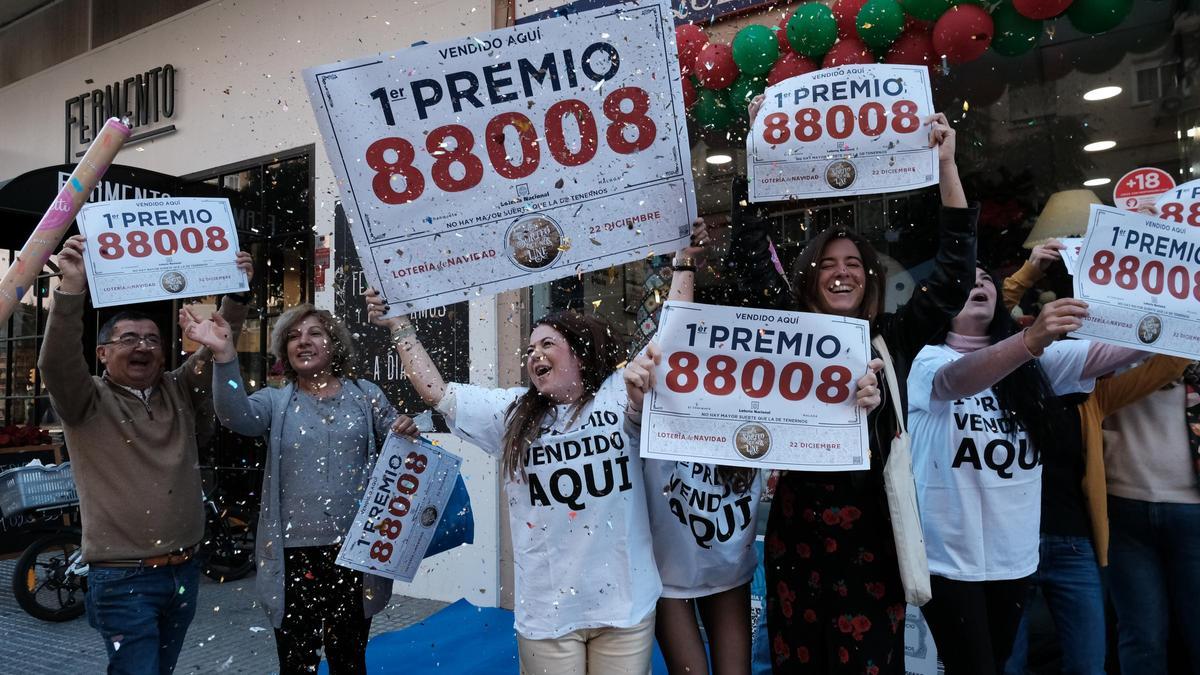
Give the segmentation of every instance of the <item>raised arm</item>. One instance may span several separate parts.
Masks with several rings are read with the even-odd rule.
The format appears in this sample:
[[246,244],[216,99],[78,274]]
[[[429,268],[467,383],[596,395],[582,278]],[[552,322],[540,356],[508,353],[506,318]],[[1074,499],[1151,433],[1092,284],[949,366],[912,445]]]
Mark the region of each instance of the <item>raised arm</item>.
[[1027,262],[1017,271],[1004,280],[1002,293],[1005,307],[1010,310],[1019,304],[1020,300],[1029,289],[1042,279],[1053,264],[1061,259],[1061,250],[1066,247],[1056,239],[1050,239],[1044,243],[1034,247]]
[[86,299],[86,277],[83,265],[84,237],[76,234],[65,241],[59,255],[58,264],[62,277],[51,304],[38,362],[41,377],[56,412],[65,423],[74,424],[81,422],[90,414],[97,392],[82,351],[83,327],[83,315]]
[[[185,380],[194,406],[199,406],[209,397],[212,378],[212,353],[208,347],[202,347],[192,354],[174,372]],[[235,344],[249,309],[249,293],[237,295],[227,294],[222,298],[218,312],[225,321],[230,332],[231,340]],[[249,253],[240,250],[237,255],[237,264],[249,281],[253,279],[253,260]],[[181,307],[179,318],[181,328],[186,335],[188,328],[184,321],[196,322],[200,319],[190,312],[186,315]],[[232,355],[236,360],[236,350]]]
[[180,325],[187,337],[203,345],[203,351],[211,354],[211,358],[204,359],[211,364],[211,383],[214,408],[218,418],[224,426],[240,434],[248,436],[261,436],[270,428],[271,414],[268,389],[258,392],[252,397],[247,395],[239,365],[232,327],[220,312],[206,319],[199,319],[191,308],[183,307],[180,314]]
[[935,400],[953,400],[973,395],[990,387],[1026,362],[1038,356],[1059,337],[1079,328],[1086,313],[1086,303],[1073,299],[1061,299],[1045,305],[1033,326],[991,346],[973,352],[943,366],[935,374],[930,397]]
[[1107,415],[1125,406],[1135,402],[1183,376],[1184,372],[1194,362],[1187,359],[1156,354],[1140,366],[1109,378],[1098,380],[1094,393],[1103,415]]
[[707,256],[707,247],[710,242],[710,238],[706,224],[702,218],[698,218],[692,225],[692,232],[689,246],[676,253],[672,267],[671,285],[668,296],[668,300],[692,302],[694,298],[695,282],[695,277],[698,267],[703,266]]
[[939,191],[943,206],[953,208],[967,208],[968,204],[958,172],[955,159],[956,145],[956,135],[944,113],[935,113],[927,122],[930,126],[930,147],[938,147],[939,173]]
[[446,392],[447,385],[436,365],[416,336],[415,328],[407,317],[382,318],[387,308],[378,292],[373,289],[368,289],[365,294],[371,323],[389,328],[392,342],[401,360],[404,373],[427,405],[435,407],[441,402]]

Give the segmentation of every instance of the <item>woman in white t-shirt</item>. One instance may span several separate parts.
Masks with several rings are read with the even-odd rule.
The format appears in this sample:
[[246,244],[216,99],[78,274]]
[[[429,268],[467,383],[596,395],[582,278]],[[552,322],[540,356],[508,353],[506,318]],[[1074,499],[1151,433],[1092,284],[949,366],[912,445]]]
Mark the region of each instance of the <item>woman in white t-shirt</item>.
[[543,318],[534,325],[524,356],[531,386],[501,389],[444,381],[406,318],[381,319],[386,307],[376,292],[368,291],[368,308],[373,321],[389,328],[406,374],[424,400],[445,415],[452,433],[498,457],[504,475],[514,559],[516,628],[522,673],[647,673],[652,652],[655,606],[662,589],[653,556],[636,430],[626,422],[628,397],[617,368],[627,349],[604,319],[567,310]]
[[[663,585],[662,597],[657,604],[656,636],[670,673],[709,674],[709,662],[697,617],[697,610],[703,623],[714,675],[749,675],[751,664],[750,584],[757,565],[755,543],[762,482],[755,469],[690,462],[651,460],[643,461],[656,561]],[[654,384],[653,369],[662,354],[652,341],[643,353],[631,361],[624,374],[630,402],[631,420],[639,424],[644,395]],[[686,248],[675,257],[669,300],[693,301],[695,271],[705,252],[703,245]],[[857,381],[857,404],[871,411],[880,402],[875,371],[883,365],[877,360],[870,363],[872,370]],[[693,233],[693,241],[702,244],[709,238],[701,221]]]
[[1038,564],[1041,487],[1041,452],[1054,452],[1055,421],[1061,413],[1054,398],[1065,394],[1090,391],[1096,377],[1144,356],[1140,352],[1078,340],[1054,341],[1081,326],[1088,304],[1070,298],[1046,304],[1032,326],[1021,332],[1004,308],[991,275],[978,268],[974,290],[948,328],[918,354],[908,376],[909,414],[914,470],[932,580],[932,600],[922,608],[948,675],[989,675],[1002,672],[1019,622],[1030,579]]

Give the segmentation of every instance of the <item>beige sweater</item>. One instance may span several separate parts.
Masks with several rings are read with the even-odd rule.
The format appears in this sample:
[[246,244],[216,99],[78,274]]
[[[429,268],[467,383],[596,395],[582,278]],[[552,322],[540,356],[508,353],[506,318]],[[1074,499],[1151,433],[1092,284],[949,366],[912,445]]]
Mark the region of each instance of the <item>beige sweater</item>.
[[[200,543],[205,527],[195,431],[196,411],[210,395],[211,373],[209,351],[201,348],[174,371],[164,373],[146,404],[126,389],[102,377],[91,376],[82,353],[84,294],[55,293],[38,364],[53,407],[62,421],[80,502],[83,533],[83,559],[90,563],[151,557]],[[247,312],[245,305],[226,299],[220,313],[238,328]]]

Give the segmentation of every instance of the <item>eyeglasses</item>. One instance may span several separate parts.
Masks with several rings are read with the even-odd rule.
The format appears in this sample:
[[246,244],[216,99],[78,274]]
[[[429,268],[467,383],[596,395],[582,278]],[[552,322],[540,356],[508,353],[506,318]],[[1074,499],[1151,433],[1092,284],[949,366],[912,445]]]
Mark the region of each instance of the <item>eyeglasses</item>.
[[162,341],[160,336],[156,335],[140,335],[133,333],[125,333],[110,341],[102,344],[109,345],[119,345],[124,348],[131,349],[135,348],[140,345],[144,345],[145,349],[154,350],[162,347]]

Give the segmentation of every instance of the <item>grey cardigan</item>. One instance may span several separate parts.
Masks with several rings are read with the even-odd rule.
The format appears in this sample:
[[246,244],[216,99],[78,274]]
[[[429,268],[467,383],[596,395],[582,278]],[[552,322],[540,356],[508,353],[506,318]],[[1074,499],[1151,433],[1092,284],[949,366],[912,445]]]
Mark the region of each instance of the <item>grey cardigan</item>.
[[[237,360],[226,363],[215,363],[213,371],[214,406],[221,423],[233,431],[248,436],[267,436],[268,444],[256,543],[257,576],[256,589],[274,627],[280,629],[285,607],[284,596],[283,528],[280,516],[280,488],[277,476],[282,448],[282,432],[290,402],[295,391],[294,382],[280,388],[264,388],[248,397],[241,393],[245,391]],[[381,429],[375,423],[377,411],[381,408],[390,411],[389,418],[394,419],[395,413],[382,390],[375,384],[365,380],[341,379],[343,391],[359,406],[369,423],[369,446],[377,453],[391,423]],[[392,594],[393,580],[375,575],[363,574],[363,605],[366,618],[375,615],[387,605]]]

